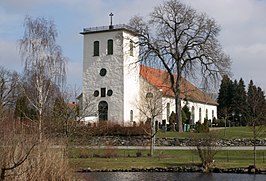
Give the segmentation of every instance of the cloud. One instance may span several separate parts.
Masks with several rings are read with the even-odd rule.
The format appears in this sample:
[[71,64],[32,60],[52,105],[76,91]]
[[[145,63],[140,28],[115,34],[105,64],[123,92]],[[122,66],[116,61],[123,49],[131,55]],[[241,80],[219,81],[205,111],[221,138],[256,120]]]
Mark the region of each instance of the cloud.
[[40,0],[42,1],[34,0],[1,0],[0,4],[0,8],[1,7],[4,9],[8,12],[16,13],[23,12],[30,10],[34,7],[36,7],[36,6],[41,4],[44,1]]
[[[41,16],[52,18],[55,22],[59,33],[58,42],[62,47],[65,55],[69,57],[69,81],[75,83],[79,80],[82,81],[82,36],[78,34],[85,27],[109,25],[109,13],[113,11],[114,15],[113,20],[114,24],[128,23],[129,19],[134,15],[147,16],[153,9],[153,7],[163,3],[163,0],[69,0],[0,0],[0,61],[6,65],[12,67],[20,67],[21,63],[16,46],[17,39],[21,38],[23,34],[23,20],[26,14],[36,17]],[[254,81],[262,84],[266,90],[266,80],[264,80],[263,67],[266,67],[264,60],[266,49],[266,38],[265,34],[266,30],[266,22],[265,18],[266,6],[266,1],[262,0],[181,0],[181,2],[188,4],[198,11],[205,13],[210,17],[214,18],[221,27],[219,39],[224,49],[232,58],[233,63],[232,68],[233,73],[237,79],[245,76],[249,80],[252,76]]]
[[81,87],[82,83],[82,78],[83,66],[83,62],[68,62],[67,65],[67,83],[72,85],[73,86]]
[[13,42],[5,41],[0,40],[0,59],[1,65],[7,68],[7,69],[20,71],[22,69],[21,67],[21,63],[18,49],[17,48],[17,44]]

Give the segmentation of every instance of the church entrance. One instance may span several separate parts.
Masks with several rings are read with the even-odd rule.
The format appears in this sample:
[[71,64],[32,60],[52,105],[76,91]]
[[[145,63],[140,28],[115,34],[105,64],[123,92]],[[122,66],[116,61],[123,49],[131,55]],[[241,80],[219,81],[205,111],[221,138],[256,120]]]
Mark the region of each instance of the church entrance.
[[99,117],[99,121],[104,121],[108,120],[108,103],[105,101],[101,101],[98,105]]

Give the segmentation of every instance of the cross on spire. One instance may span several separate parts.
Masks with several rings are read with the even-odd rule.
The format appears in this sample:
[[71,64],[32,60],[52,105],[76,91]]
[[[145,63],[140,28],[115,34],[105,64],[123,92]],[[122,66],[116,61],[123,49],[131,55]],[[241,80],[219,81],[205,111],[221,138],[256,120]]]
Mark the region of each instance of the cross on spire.
[[113,29],[112,21],[112,17],[115,15],[111,12],[109,15],[110,17],[110,22],[109,29]]
[[112,18],[114,15],[112,12],[109,14],[110,18],[110,26],[112,26]]

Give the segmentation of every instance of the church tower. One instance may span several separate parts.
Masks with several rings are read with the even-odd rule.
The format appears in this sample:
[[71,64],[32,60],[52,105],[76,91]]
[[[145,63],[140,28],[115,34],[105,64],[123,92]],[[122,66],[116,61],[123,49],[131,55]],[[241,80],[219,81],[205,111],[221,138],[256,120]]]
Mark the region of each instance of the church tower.
[[87,111],[85,116],[90,120],[103,121],[109,121],[123,125],[132,124],[138,117],[138,111],[136,108],[135,104],[139,96],[139,74],[140,68],[138,63],[139,57],[139,51],[138,46],[134,46],[134,42],[138,42],[138,37],[135,31],[130,27],[126,25],[112,25],[112,18],[113,14],[111,12],[111,22],[110,26],[84,28],[81,34],[84,35],[83,64],[83,108],[90,104],[90,107]]

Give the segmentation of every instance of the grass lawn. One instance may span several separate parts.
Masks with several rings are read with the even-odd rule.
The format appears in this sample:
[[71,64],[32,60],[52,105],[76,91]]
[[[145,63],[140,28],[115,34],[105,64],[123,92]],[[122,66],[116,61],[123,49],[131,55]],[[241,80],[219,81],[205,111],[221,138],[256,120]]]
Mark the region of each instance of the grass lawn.
[[[200,165],[200,160],[196,152],[192,150],[156,150],[153,158],[148,157],[149,150],[121,150],[111,147],[107,149],[74,148],[68,148],[68,155],[70,159],[70,163],[73,169],[78,170],[87,168],[96,169],[119,169],[142,168],[167,167],[176,166]],[[229,150],[227,151],[220,151],[216,154],[215,158],[215,166],[221,168],[228,168],[247,167],[253,164],[253,151],[237,151]],[[211,128],[211,131],[217,132],[221,137],[226,139],[241,138],[252,138],[252,131],[250,127],[227,127],[226,129],[222,128]],[[187,138],[191,137],[191,134],[200,134],[198,133],[192,133],[186,132],[182,133],[174,132],[159,132],[156,137],[166,137]],[[257,151],[257,157],[256,164],[258,168],[266,168],[266,150],[264,151]],[[258,137],[265,138],[265,134],[262,134]]]
[[[252,131],[251,127],[225,127],[227,128],[222,127],[220,128],[210,128],[212,132],[213,131],[219,133],[221,137],[225,139],[242,138],[252,138]],[[160,138],[166,137],[171,138],[189,138],[192,133],[188,132],[179,133],[177,132],[158,132],[157,136]],[[264,134],[261,134],[257,137],[261,138],[265,138],[266,136],[264,131]]]
[[[142,168],[167,167],[178,166],[200,165],[200,160],[197,154],[192,150],[156,150],[153,158],[147,156],[150,150],[120,150],[112,148],[108,149],[97,149],[75,148],[70,148],[69,151],[70,163],[72,167],[76,170],[87,168],[96,169],[119,169]],[[247,167],[253,164],[253,151],[232,151],[219,151],[215,157],[215,166],[221,168]],[[256,162],[258,168],[266,168],[266,151],[257,151],[257,158]],[[101,158],[108,155],[114,157],[110,158]],[[140,157],[137,157],[137,152],[142,154]]]

